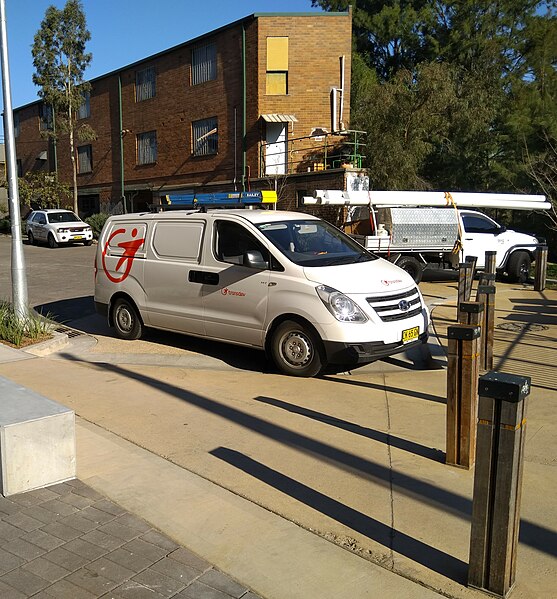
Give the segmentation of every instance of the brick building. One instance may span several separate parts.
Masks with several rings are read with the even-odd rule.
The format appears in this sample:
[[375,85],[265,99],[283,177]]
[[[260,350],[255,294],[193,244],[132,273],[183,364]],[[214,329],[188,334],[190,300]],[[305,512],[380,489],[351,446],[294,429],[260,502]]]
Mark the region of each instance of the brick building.
[[[117,205],[124,196],[126,212],[142,210],[166,194],[195,191],[220,191],[276,188],[281,209],[295,207],[300,196],[319,188],[345,188],[347,179],[359,174],[360,156],[353,142],[357,133],[349,131],[351,44],[351,13],[257,13],[90,81],[93,87],[79,110],[77,125],[89,124],[96,133],[96,140],[77,142],[79,208],[82,216]],[[58,171],[61,181],[72,182],[67,136],[61,135],[55,144],[45,137],[44,131],[56,125],[48,106],[38,101],[14,110],[19,174],[35,170]]]

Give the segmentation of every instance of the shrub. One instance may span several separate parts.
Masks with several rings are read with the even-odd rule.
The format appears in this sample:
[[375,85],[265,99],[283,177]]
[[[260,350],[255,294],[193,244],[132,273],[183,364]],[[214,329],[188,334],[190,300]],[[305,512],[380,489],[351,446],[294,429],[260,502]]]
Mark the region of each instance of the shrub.
[[44,317],[29,308],[24,318],[17,315],[12,305],[8,302],[0,301],[0,340],[15,346],[19,347],[48,338],[50,335],[51,325],[48,316]]
[[101,231],[105,223],[109,216],[109,213],[100,212],[102,213],[96,213],[85,219],[85,223],[86,222],[92,227],[94,236],[98,239]]

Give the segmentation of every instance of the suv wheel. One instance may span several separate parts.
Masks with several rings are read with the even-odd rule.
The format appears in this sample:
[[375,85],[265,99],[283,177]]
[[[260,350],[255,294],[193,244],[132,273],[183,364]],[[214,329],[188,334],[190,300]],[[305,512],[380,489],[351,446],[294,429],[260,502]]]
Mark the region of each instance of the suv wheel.
[[58,246],[58,244],[52,233],[49,233],[48,236],[48,246],[52,249],[57,248]]
[[28,243],[31,245],[36,245],[36,241],[32,232],[30,230],[28,233]]

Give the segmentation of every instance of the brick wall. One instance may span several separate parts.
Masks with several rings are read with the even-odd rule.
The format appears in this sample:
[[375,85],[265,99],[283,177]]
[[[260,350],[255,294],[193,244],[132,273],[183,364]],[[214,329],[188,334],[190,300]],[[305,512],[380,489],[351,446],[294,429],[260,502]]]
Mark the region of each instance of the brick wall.
[[[215,40],[217,45],[217,79],[193,86],[190,80],[192,46],[199,40],[194,40],[92,81],[90,105],[92,116],[77,123],[92,126],[98,137],[93,141],[76,142],[78,146],[91,143],[93,171],[77,175],[81,193],[99,194],[100,202],[121,197],[121,177],[119,106],[119,76],[121,81],[124,166],[126,190],[162,192],[169,189],[223,185],[229,190],[234,180],[241,185],[242,169],[243,69],[242,58],[242,27],[245,27],[247,96],[247,161],[251,178],[259,177],[259,142],[265,138],[265,125],[259,116],[268,113],[294,114],[298,119],[290,133],[297,136],[309,135],[314,127],[330,128],[330,89],[340,85],[339,56],[344,55],[346,60],[344,116],[345,124],[349,124],[351,28],[351,15],[325,15],[306,16],[263,16],[238,22],[202,37],[204,42]],[[18,110],[21,134],[17,141],[17,152],[25,171],[48,168],[48,164],[37,164],[36,157],[49,145],[39,134],[39,102]],[[266,39],[268,35],[289,37],[288,96],[266,96]],[[201,157],[192,155],[192,122],[210,117],[218,118],[218,154]],[[140,102],[135,101],[135,70],[153,66],[156,73],[156,97]],[[137,135],[148,131],[157,131],[157,160],[155,164],[137,165]],[[61,180],[71,183],[71,164],[66,135],[58,140],[58,169]]]

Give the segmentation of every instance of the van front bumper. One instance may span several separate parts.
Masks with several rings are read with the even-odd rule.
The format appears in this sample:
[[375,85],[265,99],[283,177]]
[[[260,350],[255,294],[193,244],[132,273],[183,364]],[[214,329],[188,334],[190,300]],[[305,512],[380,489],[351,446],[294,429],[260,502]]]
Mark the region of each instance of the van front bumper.
[[421,334],[417,340],[407,343],[396,343],[386,344],[382,342],[349,343],[339,342],[324,342],[324,346],[328,364],[359,364],[366,363],[398,353],[427,342],[428,337],[428,333],[426,332]]

